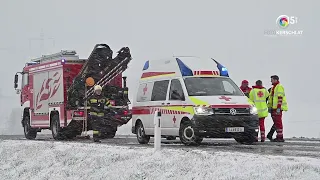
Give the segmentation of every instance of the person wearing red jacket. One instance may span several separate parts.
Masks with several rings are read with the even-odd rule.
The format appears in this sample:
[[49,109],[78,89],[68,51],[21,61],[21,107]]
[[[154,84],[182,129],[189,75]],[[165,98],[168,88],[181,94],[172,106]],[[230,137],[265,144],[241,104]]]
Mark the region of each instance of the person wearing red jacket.
[[249,94],[252,88],[249,87],[249,82],[247,80],[243,80],[241,85],[240,88],[247,97],[249,97]]

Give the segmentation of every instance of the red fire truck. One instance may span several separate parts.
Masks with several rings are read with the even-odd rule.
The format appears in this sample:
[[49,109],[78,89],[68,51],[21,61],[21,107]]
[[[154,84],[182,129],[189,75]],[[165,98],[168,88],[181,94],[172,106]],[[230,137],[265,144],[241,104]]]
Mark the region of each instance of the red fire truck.
[[[112,51],[107,44],[97,44],[88,59],[80,59],[75,51],[65,50],[55,54],[50,55],[46,55],[27,63],[21,72],[16,73],[14,80],[14,87],[21,98],[22,114],[22,118],[21,122],[24,129],[24,134],[27,139],[35,139],[38,132],[44,129],[50,129],[54,139],[60,140],[73,138],[85,131],[92,130],[90,118],[88,118],[88,108],[85,103],[93,93],[93,87],[85,83],[87,78],[93,78],[95,84],[102,86],[104,95],[108,98],[113,106],[108,110],[107,115],[102,121],[101,127],[106,130],[100,135],[106,138],[113,138],[117,130],[117,127],[127,123],[131,118],[131,114],[128,108],[129,101],[128,98],[128,89],[126,86],[126,78],[122,76],[122,72],[127,69],[127,65],[131,59],[129,48],[126,47],[121,49],[116,57],[112,59]],[[22,76],[21,87],[18,89],[19,74]]]

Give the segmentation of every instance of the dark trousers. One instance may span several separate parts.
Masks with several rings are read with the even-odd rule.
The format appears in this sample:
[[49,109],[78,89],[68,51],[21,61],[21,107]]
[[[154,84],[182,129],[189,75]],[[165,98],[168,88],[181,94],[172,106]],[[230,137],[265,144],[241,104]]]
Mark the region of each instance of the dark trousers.
[[100,130],[100,126],[101,118],[103,118],[98,116],[92,115],[90,116],[92,124],[93,135],[93,139],[95,140],[99,140],[100,138],[101,133]]
[[267,137],[272,139],[273,136],[276,130],[276,126],[274,123],[270,130],[267,136]]

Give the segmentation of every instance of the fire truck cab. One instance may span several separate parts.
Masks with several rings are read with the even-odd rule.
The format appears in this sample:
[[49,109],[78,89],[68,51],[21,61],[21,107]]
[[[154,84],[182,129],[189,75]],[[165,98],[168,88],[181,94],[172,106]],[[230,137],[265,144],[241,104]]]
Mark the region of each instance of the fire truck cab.
[[[21,122],[24,129],[25,137],[28,139],[35,139],[38,131],[39,132],[43,129],[52,129],[54,137],[58,135],[62,128],[67,126],[71,121],[73,117],[81,115],[81,113],[66,110],[66,91],[68,87],[67,77],[68,77],[72,80],[80,70],[85,60],[80,60],[75,51],[60,51],[62,52],[47,56],[43,56],[26,64],[22,71],[17,73],[15,77],[14,87],[20,95],[20,101],[22,109],[22,118]],[[22,88],[18,89],[18,74],[22,74],[21,87]]]

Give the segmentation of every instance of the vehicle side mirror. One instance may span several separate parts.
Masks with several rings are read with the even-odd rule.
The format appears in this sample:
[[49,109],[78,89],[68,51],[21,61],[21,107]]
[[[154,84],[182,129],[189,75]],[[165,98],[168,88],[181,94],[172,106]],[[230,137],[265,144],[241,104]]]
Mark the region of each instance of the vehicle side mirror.
[[18,86],[17,82],[18,84],[18,74],[15,74],[14,81],[14,88],[16,89]]

